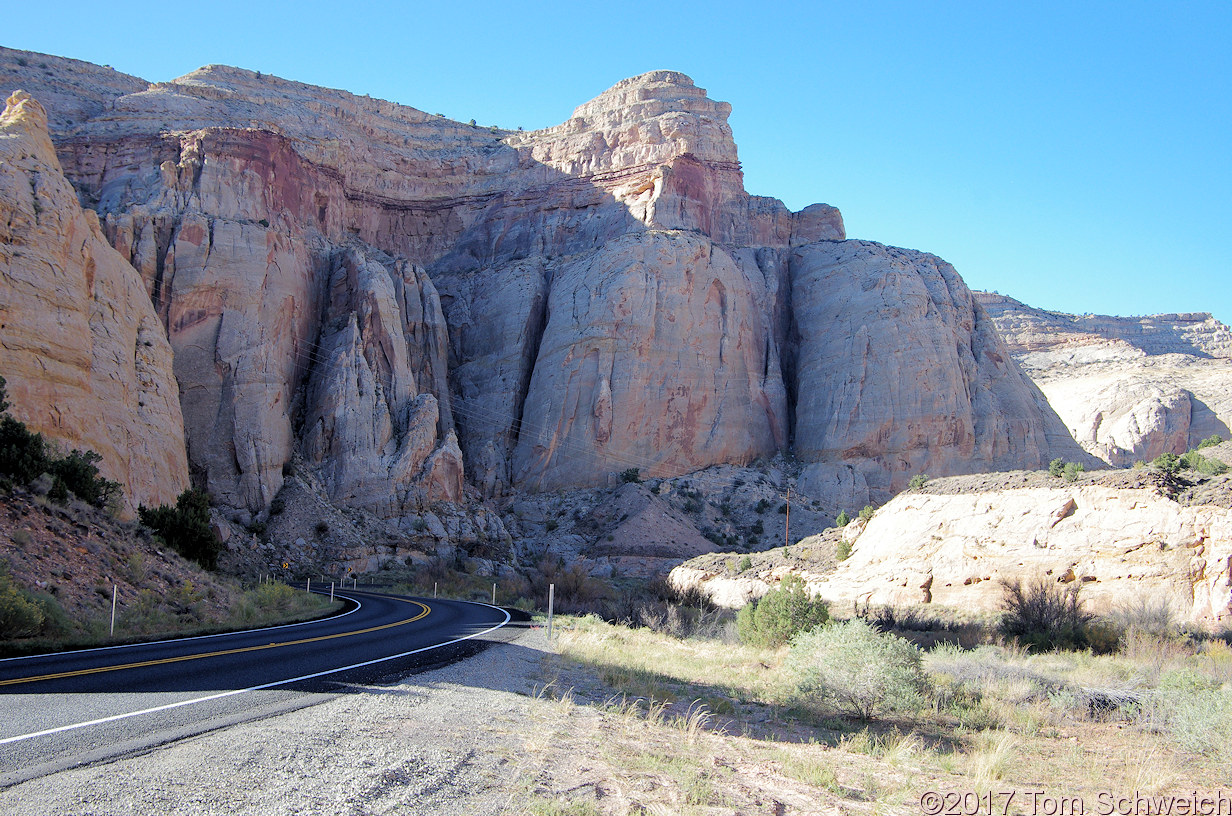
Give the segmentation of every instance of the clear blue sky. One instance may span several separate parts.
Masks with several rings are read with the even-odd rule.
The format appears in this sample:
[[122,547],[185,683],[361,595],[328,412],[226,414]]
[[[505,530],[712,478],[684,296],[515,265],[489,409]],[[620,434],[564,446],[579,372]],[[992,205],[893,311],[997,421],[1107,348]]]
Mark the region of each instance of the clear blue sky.
[[1232,16],[1231,2],[926,2],[758,3],[692,2],[403,4],[322,3],[221,3],[166,7],[144,3],[14,3],[6,12],[4,44],[106,64],[152,81],[168,80],[208,63],[225,63],[395,101],[462,120],[531,129],[563,122],[575,107],[624,77],[659,68],[681,70],[734,109],[731,120],[750,192],[782,198],[793,210],[821,200],[842,208],[850,236],[933,252],[952,262],[972,287],[998,290],[1037,306],[1064,311],[1139,314],[1167,311],[1209,311],[1232,323]]

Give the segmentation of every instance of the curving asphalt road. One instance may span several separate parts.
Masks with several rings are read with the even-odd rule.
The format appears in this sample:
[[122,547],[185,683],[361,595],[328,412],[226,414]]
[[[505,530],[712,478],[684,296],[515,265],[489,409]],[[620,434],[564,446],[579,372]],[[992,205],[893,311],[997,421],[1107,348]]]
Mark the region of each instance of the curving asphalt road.
[[352,604],[347,612],[320,621],[220,635],[0,660],[0,786],[7,786],[57,770],[141,750],[204,731],[317,703],[352,685],[407,672],[459,656],[473,641],[508,624],[511,614],[496,607],[475,603],[405,597],[365,591],[338,593]]

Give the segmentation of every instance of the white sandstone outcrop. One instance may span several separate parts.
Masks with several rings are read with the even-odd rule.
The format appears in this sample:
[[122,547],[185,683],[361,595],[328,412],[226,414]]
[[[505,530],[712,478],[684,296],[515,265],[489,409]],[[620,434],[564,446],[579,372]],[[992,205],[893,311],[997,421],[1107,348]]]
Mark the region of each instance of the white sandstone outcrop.
[[178,388],[172,373],[172,351],[136,271],[107,243],[94,212],[80,208],[73,188],[63,176],[49,133],[45,109],[25,92],[15,92],[0,115],[0,375],[6,377],[12,415],[68,447],[90,449],[101,455],[100,474],[121,483],[129,515],[141,504],[171,503],[189,483]]

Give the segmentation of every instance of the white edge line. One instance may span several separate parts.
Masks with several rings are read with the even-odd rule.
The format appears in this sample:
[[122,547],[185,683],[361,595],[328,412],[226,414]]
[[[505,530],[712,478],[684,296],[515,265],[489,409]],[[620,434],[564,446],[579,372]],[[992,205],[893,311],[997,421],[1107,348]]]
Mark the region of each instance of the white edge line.
[[[0,663],[23,660],[33,660],[102,651],[122,649],[223,637],[233,635],[275,630],[307,625],[342,618],[359,611],[363,607],[359,600],[338,592],[335,597],[344,597],[357,604],[357,608],[336,615],[288,624],[251,629],[230,631],[182,638],[174,638],[156,641],[143,641],[139,642],[39,654],[0,658]],[[313,594],[325,594],[313,590]]]
[[170,704],[59,727],[3,739],[0,739],[0,745],[10,744],[28,739],[54,734],[142,715],[164,711],[310,679],[380,663],[451,645],[481,636],[507,625],[512,619],[507,611],[486,603],[468,602],[496,609],[505,615],[505,620],[491,628],[443,643],[437,644],[398,654],[324,671],[237,690],[228,691],[204,697],[185,700]]

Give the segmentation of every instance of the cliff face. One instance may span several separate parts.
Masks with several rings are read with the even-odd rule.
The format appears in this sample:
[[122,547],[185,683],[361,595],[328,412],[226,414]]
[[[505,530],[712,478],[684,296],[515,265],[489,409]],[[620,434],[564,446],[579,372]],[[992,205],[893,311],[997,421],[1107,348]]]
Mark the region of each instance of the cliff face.
[[67,103],[54,131],[66,173],[121,255],[137,269],[174,348],[191,460],[221,502],[257,511],[280,489],[284,464],[298,452],[337,500],[395,516],[429,499],[459,497],[463,476],[486,493],[603,484],[628,467],[668,476],[723,462],[743,462],[792,446],[817,468],[808,482],[816,492],[884,496],[922,468],[934,474],[1038,464],[1076,450],[1038,394],[1017,372],[953,268],[932,257],[845,239],[840,213],[821,203],[792,214],[780,201],[746,194],[725,103],[714,101],[683,74],[662,70],[619,82],[555,127],[529,133],[472,127],[391,103],[218,66],[149,86],[98,67],[56,63],[55,71],[32,70],[39,56],[0,50],[0,88],[27,82]]
[[[1021,472],[930,481],[923,491],[904,492],[876,511],[870,520],[857,519],[841,530],[841,538],[851,546],[850,556],[836,565],[803,561],[733,575],[699,559],[674,568],[669,579],[680,589],[696,588],[723,605],[738,607],[768,592],[788,571],[801,574],[814,594],[844,609],[863,605],[905,607],[934,603],[955,609],[997,611],[1005,595],[1000,581],[1040,577],[1080,589],[1088,609],[1103,614],[1133,602],[1165,603],[1178,619],[1217,631],[1232,620],[1232,483],[1228,475],[1210,478],[1190,495],[1171,498],[1160,475],[1138,470],[1094,473],[1073,484],[1043,474]],[[824,549],[820,537],[811,537],[790,548],[796,554]]]
[[46,115],[40,104],[25,94],[14,93],[0,116],[0,375],[5,376],[13,414],[32,428],[73,447],[91,449],[101,454],[100,473],[123,484],[129,514],[140,504],[174,503],[175,496],[189,484],[178,388],[172,373],[172,350],[136,271],[107,243],[94,212],[80,209],[73,188],[63,176],[48,132]]
[[1090,453],[1116,466],[1127,466],[1138,460],[1149,461],[1164,452],[1183,453],[1214,433],[1229,439],[1232,422],[1232,330],[1206,313],[1156,315],[1132,318],[1054,313],[1037,309],[1000,295],[981,293],[976,294],[1005,339],[1011,354],[1039,385],[1076,440]]

